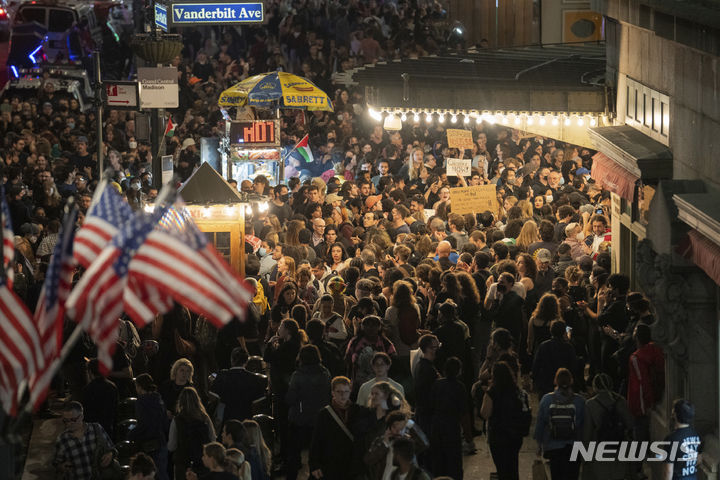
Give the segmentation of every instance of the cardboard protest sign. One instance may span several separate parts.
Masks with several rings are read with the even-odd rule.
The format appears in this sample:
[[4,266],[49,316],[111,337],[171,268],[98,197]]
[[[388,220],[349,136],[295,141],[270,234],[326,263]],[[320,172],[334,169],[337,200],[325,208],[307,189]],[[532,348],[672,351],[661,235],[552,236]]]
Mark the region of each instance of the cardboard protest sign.
[[469,149],[473,149],[473,144],[472,133],[470,130],[458,129],[446,129],[448,144],[449,148]]
[[450,190],[451,212],[462,214],[469,213],[481,213],[487,211],[497,214],[500,206],[497,200],[496,189],[496,185],[483,185],[466,187],[452,188]]

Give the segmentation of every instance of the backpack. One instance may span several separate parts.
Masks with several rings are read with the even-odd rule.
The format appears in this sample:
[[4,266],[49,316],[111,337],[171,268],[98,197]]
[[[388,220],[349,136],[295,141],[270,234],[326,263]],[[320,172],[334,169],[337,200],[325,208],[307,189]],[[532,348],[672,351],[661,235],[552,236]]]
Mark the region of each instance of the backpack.
[[408,308],[398,312],[398,334],[401,341],[408,346],[412,346],[416,344],[419,338],[417,330],[420,325],[419,318],[417,312],[414,308]]
[[529,435],[532,421],[532,414],[529,396],[527,392],[522,389],[518,389],[517,394],[517,411],[508,425],[508,431],[515,437],[524,437]]
[[269,303],[267,298],[264,293],[264,289],[261,282],[257,281],[256,295],[254,296],[252,301],[258,308],[260,315],[264,315],[266,311],[267,311],[269,307]]
[[617,399],[613,396],[613,403],[610,407],[606,407],[598,399],[597,403],[603,410],[600,422],[600,424],[597,429],[597,439],[600,441],[620,441],[625,440],[625,435],[626,429],[623,421],[616,408]]
[[553,400],[549,407],[549,420],[551,432],[551,438],[554,440],[575,440],[577,436],[576,433],[576,426],[575,421],[576,409],[572,398],[567,402],[559,402],[557,395],[553,394]]

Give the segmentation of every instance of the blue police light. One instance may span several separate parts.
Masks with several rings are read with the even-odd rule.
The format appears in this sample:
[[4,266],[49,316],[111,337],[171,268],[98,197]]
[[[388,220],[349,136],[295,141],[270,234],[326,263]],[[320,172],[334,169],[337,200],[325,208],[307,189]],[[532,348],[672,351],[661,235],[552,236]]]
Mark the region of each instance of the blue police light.
[[15,66],[11,65],[10,68],[15,78],[19,78],[19,74],[17,68]]
[[28,55],[28,57],[32,62],[35,65],[39,64],[38,63],[34,56],[35,55],[41,50],[42,46],[42,44],[41,44],[32,52]]

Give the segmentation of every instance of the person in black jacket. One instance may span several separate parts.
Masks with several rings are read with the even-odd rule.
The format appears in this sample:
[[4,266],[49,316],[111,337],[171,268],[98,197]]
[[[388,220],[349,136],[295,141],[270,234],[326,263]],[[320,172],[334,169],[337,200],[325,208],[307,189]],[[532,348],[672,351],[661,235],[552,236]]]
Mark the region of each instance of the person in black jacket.
[[523,299],[514,290],[515,279],[510,273],[504,272],[499,276],[498,281],[489,288],[485,302],[485,308],[489,311],[489,315],[492,320],[492,330],[499,328],[505,328],[512,334],[513,338],[518,339],[523,338],[523,326],[524,322],[523,311]]
[[572,372],[576,370],[577,359],[573,345],[567,340],[566,323],[562,320],[556,320],[551,323],[550,328],[551,338],[540,344],[534,357],[532,372],[532,376],[535,389],[539,399],[554,389],[553,385],[555,374],[559,368],[565,368]]
[[320,351],[316,345],[305,345],[300,351],[298,358],[299,368],[292,374],[286,399],[289,409],[289,429],[286,465],[286,480],[295,480],[301,466],[301,453],[303,448],[311,442],[319,411],[330,402],[330,387],[331,379],[330,374],[321,363]]
[[252,403],[265,395],[267,387],[267,378],[263,375],[250,372],[244,368],[250,356],[243,347],[237,347],[232,351],[230,360],[232,367],[228,370],[221,370],[212,385],[211,391],[216,394],[225,405],[222,422],[231,419],[244,420],[252,417]]
[[138,396],[135,406],[135,412],[137,420],[137,427],[130,432],[129,440],[134,441],[141,451],[151,456],[156,467],[158,480],[169,480],[167,467],[168,457],[167,438],[169,427],[169,422],[165,407],[152,377],[148,374],[142,374],[135,378],[135,385]]
[[291,376],[295,370],[296,360],[301,347],[301,334],[297,321],[290,319],[284,319],[277,330],[277,334],[268,341],[264,355],[264,360],[269,364],[273,412],[276,423],[276,430],[280,445],[280,458],[286,458],[288,425],[288,407],[285,399],[289,386]]
[[[420,337],[418,342],[421,357],[413,367],[412,370],[416,402],[415,407],[415,417],[418,424],[422,431],[426,432],[430,432],[432,416],[431,399],[431,391],[433,384],[440,375],[434,364],[440,344],[438,339],[435,335],[427,334]],[[430,462],[426,455],[421,455],[419,459],[421,464],[425,467],[429,466]]]
[[359,460],[363,453],[354,448],[367,432],[374,421],[371,411],[367,408],[354,404],[350,399],[352,388],[351,381],[346,377],[335,377],[331,383],[331,391],[332,399],[330,404],[320,410],[315,427],[309,454],[309,471],[313,479],[334,480],[342,480],[355,478],[360,471]]
[[463,449],[462,442],[461,421],[467,409],[467,391],[460,379],[462,368],[462,362],[456,357],[449,357],[445,363],[444,369],[445,377],[438,379],[433,383],[430,395],[430,407],[432,416],[430,434],[430,453],[432,461],[432,473],[436,476],[446,476],[459,480],[463,479]]
[[99,423],[110,437],[114,438],[114,430],[118,400],[118,390],[115,384],[103,376],[99,370],[99,364],[97,359],[91,359],[88,365],[89,373],[92,379],[83,390],[83,402],[84,413],[86,421],[93,423]]
[[306,332],[308,336],[310,344],[315,345],[319,350],[322,364],[330,373],[332,377],[339,376],[345,373],[345,365],[343,355],[339,349],[335,344],[324,339],[325,330],[325,326],[321,320],[315,319],[306,323]]

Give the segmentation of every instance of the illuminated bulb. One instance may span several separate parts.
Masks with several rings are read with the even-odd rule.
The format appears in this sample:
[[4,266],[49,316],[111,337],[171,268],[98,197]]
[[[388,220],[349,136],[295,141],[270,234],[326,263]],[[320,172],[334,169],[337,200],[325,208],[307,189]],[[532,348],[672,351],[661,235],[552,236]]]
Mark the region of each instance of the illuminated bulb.
[[539,118],[539,125],[544,125],[546,124],[546,120],[544,116],[543,116]]
[[258,204],[258,211],[261,213],[268,211],[268,209],[269,207],[267,202],[262,202]]
[[582,126],[584,125],[584,121],[582,117],[580,117],[579,119],[578,117],[577,124],[578,126]]
[[590,122],[590,126],[594,126],[593,127],[597,124],[597,122],[595,118],[591,118]]
[[559,122],[557,117],[553,117],[552,124],[553,126],[557,126],[559,123]]
[[496,123],[496,120],[494,116],[488,116],[488,122],[492,125]]
[[531,116],[527,118],[527,125],[533,125],[534,121],[534,118]]
[[223,210],[224,215],[229,216],[234,216],[235,214],[235,207],[231,206],[225,206]]
[[515,125],[520,125],[521,121],[520,117],[518,116],[516,116],[514,120]]
[[369,114],[371,117],[372,118],[377,121],[381,121],[382,120],[382,116],[381,112],[379,112],[372,108],[369,109]]
[[415,113],[413,116],[413,120],[416,124],[417,123],[420,121],[420,117],[419,114]]
[[454,113],[451,117],[451,121],[453,124],[457,122],[457,117]]
[[565,127],[566,126],[570,126],[571,124],[571,119],[568,117],[567,117],[564,122]]
[[465,116],[464,121],[465,124],[469,124],[470,122],[470,118],[469,116]]
[[444,123],[445,119],[445,118],[444,114],[440,114],[438,118],[439,123]]
[[203,207],[202,212],[202,216],[206,218],[210,216],[210,208],[208,207]]
[[429,113],[427,113],[426,116],[426,122],[428,123],[432,122],[432,115]]
[[402,113],[401,117],[401,121],[404,122],[407,120],[407,116],[406,113]]
[[503,115],[499,115],[498,118],[499,122],[503,124],[505,124],[507,122],[507,118]]

